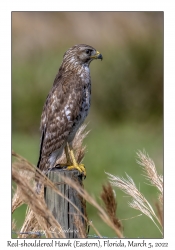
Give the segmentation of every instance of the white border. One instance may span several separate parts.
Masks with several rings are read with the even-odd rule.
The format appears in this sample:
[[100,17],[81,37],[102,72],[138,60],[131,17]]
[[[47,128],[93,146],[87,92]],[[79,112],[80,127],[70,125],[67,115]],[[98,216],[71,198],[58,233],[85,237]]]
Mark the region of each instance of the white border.
[[165,61],[164,74],[164,96],[165,100],[164,109],[165,114],[164,116],[165,134],[164,143],[165,141],[164,156],[165,162],[164,166],[165,170],[165,236],[163,242],[168,242],[171,250],[173,249],[173,245],[175,218],[174,191],[175,165],[174,157],[175,151],[174,143],[175,139],[174,133],[175,127],[175,102],[174,104],[175,95],[174,91],[175,85],[175,81],[174,77],[175,71],[175,35],[174,4],[172,0],[166,1],[129,1],[94,1],[88,0],[87,2],[83,1],[31,1],[22,1],[9,0],[1,2],[0,15],[0,30],[1,34],[0,39],[0,90],[0,141],[1,173],[0,186],[1,194],[0,219],[1,223],[0,232],[3,242],[1,243],[4,250],[7,246],[6,241],[10,240],[11,234],[10,230],[11,226],[11,198],[10,200],[11,192],[10,188],[11,182],[11,161],[10,157],[11,147],[11,11],[27,11],[31,10],[46,11],[56,11],[60,10],[67,11],[76,11],[81,10],[88,11],[92,10],[101,11],[164,11],[165,28],[164,37],[165,44],[164,57]]

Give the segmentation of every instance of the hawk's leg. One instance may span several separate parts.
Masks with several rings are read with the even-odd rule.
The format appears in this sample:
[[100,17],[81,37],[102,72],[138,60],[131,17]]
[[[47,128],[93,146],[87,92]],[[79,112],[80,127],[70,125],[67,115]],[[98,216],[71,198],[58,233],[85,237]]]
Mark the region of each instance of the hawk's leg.
[[65,152],[66,153],[66,157],[67,157],[67,153],[68,153],[68,157],[67,159],[68,161],[71,160],[71,164],[66,168],[69,170],[76,169],[81,173],[83,173],[85,179],[86,177],[86,172],[84,164],[78,164],[75,158],[72,147],[70,149],[68,144],[67,144]]
[[72,165],[72,161],[70,155],[70,151],[68,147],[68,144],[66,144],[66,146],[64,148],[65,153],[66,157],[66,163],[58,163],[60,164],[56,163],[55,167],[60,168],[66,168],[64,167],[68,168],[67,167]]
[[71,160],[69,150],[70,152],[68,144],[68,142],[65,147],[65,151],[67,163],[65,164],[68,166],[72,165],[72,161]]

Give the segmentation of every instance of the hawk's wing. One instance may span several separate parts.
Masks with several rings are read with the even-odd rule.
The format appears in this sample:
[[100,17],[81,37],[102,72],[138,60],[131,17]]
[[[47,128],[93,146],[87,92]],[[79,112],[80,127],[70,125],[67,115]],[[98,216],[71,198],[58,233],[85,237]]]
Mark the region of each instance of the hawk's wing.
[[58,75],[50,92],[46,100],[41,118],[41,127],[40,125],[41,132],[41,136],[40,151],[39,160],[37,166],[41,170],[45,169],[47,168],[46,164],[51,153],[60,148],[65,142],[70,132],[74,122],[80,111],[81,104],[82,100],[82,84],[80,78],[72,74],[68,77],[64,78]]

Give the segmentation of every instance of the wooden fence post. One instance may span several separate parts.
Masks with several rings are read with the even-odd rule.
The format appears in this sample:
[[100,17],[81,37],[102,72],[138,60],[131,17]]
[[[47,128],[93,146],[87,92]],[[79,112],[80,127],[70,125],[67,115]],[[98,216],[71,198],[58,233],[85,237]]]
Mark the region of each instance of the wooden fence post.
[[[84,232],[84,237],[86,237],[86,231],[87,223],[80,213],[74,208],[72,204],[62,197],[49,187],[45,187],[44,195],[46,203],[49,209],[52,213],[55,218],[59,223],[67,238],[78,238],[82,237],[82,232]],[[58,190],[74,204],[86,218],[86,204],[83,198],[78,194],[76,190],[71,187],[64,182],[61,177],[67,177],[78,183],[81,187],[83,186],[82,177],[77,170],[70,171],[66,170],[62,170],[54,168],[48,173],[48,178],[57,186]],[[80,227],[81,224],[81,233],[79,228],[77,228],[77,220]],[[59,234],[58,237],[59,239]]]

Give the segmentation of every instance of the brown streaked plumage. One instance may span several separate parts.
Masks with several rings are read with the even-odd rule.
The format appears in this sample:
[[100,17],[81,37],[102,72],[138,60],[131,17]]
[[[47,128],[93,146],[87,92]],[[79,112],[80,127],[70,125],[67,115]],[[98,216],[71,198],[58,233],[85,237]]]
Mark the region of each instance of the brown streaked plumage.
[[72,47],[64,54],[62,63],[57,74],[50,92],[47,97],[43,110],[41,118],[41,124],[40,128],[41,132],[41,136],[40,153],[37,167],[46,174],[50,168],[54,167],[56,162],[62,154],[63,150],[67,143],[71,144],[78,129],[84,121],[88,113],[90,107],[91,91],[91,83],[89,67],[90,62],[94,59],[102,59],[102,55],[92,47],[84,44],[80,44]]

